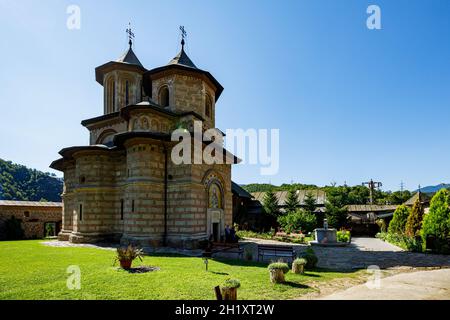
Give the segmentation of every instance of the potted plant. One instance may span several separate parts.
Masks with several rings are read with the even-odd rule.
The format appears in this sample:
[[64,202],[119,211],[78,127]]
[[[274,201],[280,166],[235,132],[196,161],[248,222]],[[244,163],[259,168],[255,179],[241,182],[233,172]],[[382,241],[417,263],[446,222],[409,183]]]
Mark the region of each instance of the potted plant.
[[303,274],[305,266],[307,263],[306,259],[302,258],[298,258],[294,260],[292,264],[292,272],[296,274]]
[[284,283],[285,281],[285,275],[289,270],[288,264],[283,262],[277,262],[269,265],[268,267],[270,274],[270,281],[273,283]]
[[237,300],[237,290],[240,286],[240,281],[236,279],[227,279],[221,286],[221,288],[223,300]]
[[117,248],[117,255],[115,259],[115,262],[119,261],[120,263],[121,268],[128,270],[130,269],[133,261],[137,258],[142,262],[143,250],[139,249],[130,245],[127,247]]

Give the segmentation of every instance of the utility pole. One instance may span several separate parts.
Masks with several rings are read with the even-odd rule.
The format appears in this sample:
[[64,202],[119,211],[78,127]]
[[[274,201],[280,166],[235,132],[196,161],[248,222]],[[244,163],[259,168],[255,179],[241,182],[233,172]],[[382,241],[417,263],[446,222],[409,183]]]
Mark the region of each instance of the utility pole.
[[400,187],[400,194],[402,198],[403,196],[404,188],[404,184],[402,180],[401,182]]
[[373,204],[374,200],[374,194],[375,188],[379,189],[382,185],[382,183],[380,182],[374,182],[372,179],[368,182],[363,182],[362,184],[363,186],[367,185],[369,189],[370,193],[370,197],[369,202],[370,200],[370,204]]

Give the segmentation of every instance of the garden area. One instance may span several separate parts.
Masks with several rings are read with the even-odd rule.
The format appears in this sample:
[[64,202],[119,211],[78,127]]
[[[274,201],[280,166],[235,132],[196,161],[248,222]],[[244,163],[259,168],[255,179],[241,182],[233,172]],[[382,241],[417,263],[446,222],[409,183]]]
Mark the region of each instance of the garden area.
[[404,205],[399,206],[394,213],[394,215],[388,226],[382,221],[378,222],[382,231],[375,236],[383,240],[398,246],[406,250],[416,252],[431,252],[445,254],[450,254],[450,193],[447,189],[442,189],[433,196],[430,205],[429,212],[425,214],[425,210],[419,196],[411,209]]
[[[298,259],[294,265],[275,264],[268,268],[268,264],[250,261],[217,259],[210,259],[207,272],[202,258],[177,255],[144,255],[141,260],[135,259],[133,263],[134,269],[126,270],[120,267],[119,263],[113,263],[118,254],[113,250],[83,247],[56,247],[43,245],[40,239],[30,241],[12,241],[0,243],[0,258],[2,262],[0,266],[0,299],[92,299],[113,300],[119,299],[178,300],[215,300],[214,287],[223,286],[237,287],[238,300],[254,299],[258,300],[271,299],[293,299],[317,290],[311,283],[325,283],[344,278],[354,278],[361,276],[359,272],[341,273],[307,267],[308,259]],[[80,269],[80,289],[71,290],[66,286],[71,274],[71,265]],[[273,284],[270,278],[281,278],[284,282]],[[147,268],[147,272],[131,272]],[[282,275],[276,270],[281,270]]]

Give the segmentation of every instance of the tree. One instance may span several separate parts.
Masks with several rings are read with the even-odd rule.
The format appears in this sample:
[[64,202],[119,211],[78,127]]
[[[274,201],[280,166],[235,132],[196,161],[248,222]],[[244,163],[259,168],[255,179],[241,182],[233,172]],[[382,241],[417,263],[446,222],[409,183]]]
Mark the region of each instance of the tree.
[[349,220],[348,213],[346,207],[339,207],[327,202],[326,205],[326,213],[325,215],[327,219],[328,225],[337,229],[340,229],[347,226]]
[[450,237],[450,191],[443,189],[438,192],[435,195],[431,200],[429,213],[424,216],[421,233],[423,242],[427,247],[427,240],[430,236],[434,238],[434,245],[436,250],[442,253],[448,253],[450,250],[448,242],[448,238]]
[[311,232],[315,229],[316,225],[316,218],[314,214],[310,212],[301,209],[297,209],[296,211],[290,212],[285,215],[278,217],[278,222],[285,232],[289,233],[300,230],[304,233]]
[[[337,229],[340,229],[348,224],[349,219],[348,214],[346,207],[349,203],[349,194],[350,188],[346,186],[341,186],[339,187],[330,187],[327,191],[326,214],[328,225]],[[323,221],[318,221],[319,226]]]
[[270,190],[265,193],[263,200],[263,209],[266,214],[276,217],[279,215],[278,200],[274,192]]
[[420,203],[420,199],[417,199],[414,204],[410,213],[407,219],[405,230],[406,235],[410,237],[414,237],[419,235],[421,230],[423,217],[424,213],[424,209],[421,202]]
[[315,212],[317,206],[317,202],[315,197],[314,196],[311,192],[307,192],[304,200],[305,207],[304,207],[306,211],[313,213]]
[[404,205],[400,205],[395,211],[392,219],[389,225],[388,232],[392,234],[398,234],[403,235],[405,232],[405,228],[408,217],[410,213],[410,209]]
[[287,196],[286,203],[285,201],[286,209],[287,213],[293,212],[297,210],[300,205],[298,198],[297,192],[298,191],[294,189],[290,189]]

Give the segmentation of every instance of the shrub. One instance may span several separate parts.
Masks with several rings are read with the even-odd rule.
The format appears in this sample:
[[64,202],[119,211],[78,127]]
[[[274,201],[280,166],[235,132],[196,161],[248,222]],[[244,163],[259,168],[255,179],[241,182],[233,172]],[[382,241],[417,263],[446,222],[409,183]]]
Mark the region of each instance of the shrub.
[[351,235],[350,231],[346,230],[340,230],[342,231],[337,231],[337,240],[340,242],[350,242],[351,236]]
[[383,232],[387,232],[387,225],[386,220],[381,218],[382,219],[378,219],[377,218],[376,223],[379,227],[382,233]]
[[422,241],[420,237],[410,237],[405,235],[392,233],[381,232],[376,234],[376,238],[378,238],[384,241],[385,241],[402,248],[402,249],[415,252],[422,252]]
[[314,230],[316,226],[316,218],[314,214],[300,209],[294,212],[289,213],[278,218],[278,222],[285,232],[290,233],[297,230],[301,230],[304,232],[310,232]]
[[400,205],[395,211],[392,219],[389,225],[388,232],[391,234],[395,233],[396,234],[404,234],[405,232],[405,227],[408,217],[410,213],[410,209],[404,205]]
[[298,265],[305,265],[307,264],[307,260],[303,258],[296,258],[293,262],[293,264]]
[[274,263],[270,263],[268,267],[269,271],[274,270],[281,270],[285,274],[289,271],[289,267],[287,263],[281,262],[276,262]]
[[318,262],[318,258],[315,254],[314,250],[310,247],[306,250],[307,251],[300,256],[300,257],[305,259],[307,262],[305,267],[308,269],[314,269],[316,266]]
[[434,248],[429,248],[441,253],[449,253],[450,251],[449,243],[450,229],[450,193],[447,189],[442,189],[433,197],[431,201],[429,213],[424,216],[421,233],[422,240],[427,248],[427,238],[434,238],[433,243]]
[[407,219],[405,230],[406,234],[411,237],[414,237],[420,234],[420,230],[421,230],[424,212],[424,209],[421,202],[420,201],[420,197],[419,197],[414,204],[412,209]]
[[235,288],[239,288],[241,285],[239,280],[235,279],[228,279],[224,281],[224,283],[220,286],[223,288],[231,289]]

